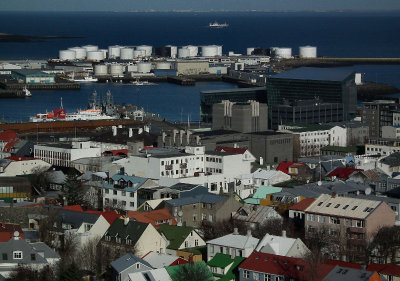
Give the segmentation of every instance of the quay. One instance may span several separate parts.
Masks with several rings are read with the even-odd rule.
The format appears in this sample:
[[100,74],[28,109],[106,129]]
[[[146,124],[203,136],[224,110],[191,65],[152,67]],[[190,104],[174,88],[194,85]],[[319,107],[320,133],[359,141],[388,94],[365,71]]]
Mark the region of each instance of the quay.
[[21,90],[0,90],[0,98],[25,98],[25,93]]
[[[25,87],[30,90],[79,90],[80,88],[80,84],[76,83],[65,83],[43,84],[32,84],[26,83],[28,84],[22,83],[9,83],[2,81],[0,81],[0,88],[2,88],[6,90],[15,91],[17,92],[20,91]],[[17,93],[14,97],[18,97]]]

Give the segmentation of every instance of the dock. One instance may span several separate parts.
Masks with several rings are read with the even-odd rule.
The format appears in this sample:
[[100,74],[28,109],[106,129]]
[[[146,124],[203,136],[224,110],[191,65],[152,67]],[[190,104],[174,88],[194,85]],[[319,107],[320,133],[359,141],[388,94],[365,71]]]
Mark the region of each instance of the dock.
[[36,84],[14,83],[9,83],[2,81],[0,81],[0,88],[7,90],[14,91],[20,91],[25,87],[30,90],[79,90],[80,88],[80,84],[76,83],[65,83],[43,84]]
[[190,78],[182,77],[176,76],[178,77],[168,77],[168,80],[166,80],[170,83],[177,84],[183,86],[194,86],[196,82],[196,80]]

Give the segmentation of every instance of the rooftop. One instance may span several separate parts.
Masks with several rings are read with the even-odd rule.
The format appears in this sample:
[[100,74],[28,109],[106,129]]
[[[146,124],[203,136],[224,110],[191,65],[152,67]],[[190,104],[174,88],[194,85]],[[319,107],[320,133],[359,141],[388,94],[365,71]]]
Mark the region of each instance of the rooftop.
[[208,243],[206,244],[211,244],[221,246],[231,247],[239,249],[253,248],[254,250],[259,242],[259,239],[258,239],[254,237],[245,235],[235,234],[232,233],[206,242]]
[[280,73],[271,77],[270,79],[288,79],[303,80],[324,81],[328,81],[341,82],[347,79],[355,74],[354,70],[350,68],[329,68],[307,67],[301,67],[289,71]]

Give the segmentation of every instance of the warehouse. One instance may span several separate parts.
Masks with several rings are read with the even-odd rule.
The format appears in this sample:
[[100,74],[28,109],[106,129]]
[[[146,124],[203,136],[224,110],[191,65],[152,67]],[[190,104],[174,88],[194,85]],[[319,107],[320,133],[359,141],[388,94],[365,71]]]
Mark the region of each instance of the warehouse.
[[51,84],[55,83],[55,79],[54,75],[46,73],[43,72],[39,70],[24,69],[20,69],[18,70],[12,70],[12,78],[16,79],[22,82],[22,83],[31,84]]

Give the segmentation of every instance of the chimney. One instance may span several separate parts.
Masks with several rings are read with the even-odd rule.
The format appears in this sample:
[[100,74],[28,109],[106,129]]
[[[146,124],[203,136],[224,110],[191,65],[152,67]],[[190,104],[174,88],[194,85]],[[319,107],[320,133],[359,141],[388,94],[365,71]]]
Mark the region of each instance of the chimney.
[[130,221],[129,217],[124,217],[124,224],[125,226],[128,225],[129,221]]
[[129,128],[129,135],[128,135],[130,139],[133,135],[133,129],[131,128]]
[[282,237],[286,237],[284,238],[288,237],[286,235],[286,230],[282,230]]
[[113,136],[116,136],[117,134],[117,127],[116,126],[112,126],[112,130]]
[[263,157],[260,157],[259,164],[262,166],[264,164],[263,159]]
[[234,235],[238,235],[239,234],[238,229],[239,228],[235,227],[233,233]]
[[234,143],[233,147],[236,148],[238,148],[238,144],[236,143]]
[[252,237],[251,232],[250,228],[249,230],[248,228],[246,236],[251,237]]

